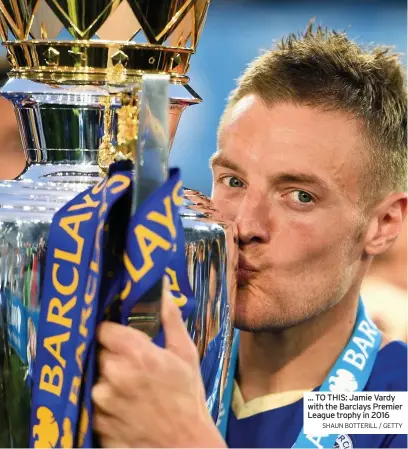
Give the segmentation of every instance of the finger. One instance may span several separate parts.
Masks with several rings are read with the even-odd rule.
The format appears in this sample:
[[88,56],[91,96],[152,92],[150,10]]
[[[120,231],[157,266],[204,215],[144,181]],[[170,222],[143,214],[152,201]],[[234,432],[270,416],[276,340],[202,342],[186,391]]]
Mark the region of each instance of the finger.
[[137,363],[129,357],[125,357],[116,353],[113,353],[103,348],[98,355],[98,362],[100,378],[101,382],[108,382],[111,387],[119,392],[126,392],[132,385],[137,377]]
[[112,388],[108,382],[101,380],[93,387],[91,392],[92,400],[96,408],[102,412],[109,415],[117,415],[119,406],[119,399]]
[[117,423],[125,421],[129,410],[129,401],[127,397],[119,394],[113,389],[109,383],[101,379],[93,388],[91,394],[93,403],[96,411],[115,419]]
[[101,447],[106,448],[124,448],[131,447],[122,442],[117,440],[117,439],[106,437],[101,437],[100,439]]
[[[135,447],[135,445],[130,446],[128,442],[135,440],[135,436],[143,436],[143,429],[140,429],[139,418],[133,414],[131,421],[125,419],[130,417],[129,416],[130,411],[128,406],[119,417],[104,411],[97,406],[94,407],[93,422],[93,429],[97,434],[102,447],[122,448],[129,447]],[[129,440],[129,434],[131,437]]]
[[92,419],[93,430],[98,433],[99,436],[110,436],[116,433],[116,430],[112,424],[109,419],[110,415],[108,415],[102,411],[99,407],[95,406],[94,408],[93,421]]
[[95,407],[93,417],[93,429],[97,432],[99,436],[104,437],[118,437],[121,433],[120,431],[122,424],[115,416],[106,413],[102,411],[99,407]]
[[151,345],[151,339],[144,333],[136,329],[116,323],[106,321],[101,323],[97,332],[97,337],[100,344],[111,352],[121,354],[134,354],[138,349],[147,345]]
[[[100,369],[103,376],[109,378],[109,381],[116,387],[118,391],[124,391],[124,389],[134,390],[133,386],[137,383],[143,388],[146,374],[153,375],[162,368],[166,350],[154,344],[152,340],[142,332],[135,329],[112,323],[102,323],[107,325],[114,324],[114,326],[105,326],[101,328],[99,340],[103,342],[104,346],[99,354]],[[128,332],[122,332],[121,328],[125,328]],[[126,340],[121,342],[115,341],[119,339]]]
[[170,290],[170,284],[166,275],[163,284],[162,317],[162,321],[165,337],[166,349],[167,349],[189,363],[194,362],[198,362],[198,353],[183,321],[181,312],[179,308],[173,300]]
[[162,371],[163,367],[163,357],[165,350],[156,346],[152,342],[150,350],[139,350],[135,357],[119,355],[106,350],[99,351],[99,367],[100,381],[108,383],[113,390],[124,397],[131,397],[136,398],[141,390],[147,388],[150,382],[149,380]]

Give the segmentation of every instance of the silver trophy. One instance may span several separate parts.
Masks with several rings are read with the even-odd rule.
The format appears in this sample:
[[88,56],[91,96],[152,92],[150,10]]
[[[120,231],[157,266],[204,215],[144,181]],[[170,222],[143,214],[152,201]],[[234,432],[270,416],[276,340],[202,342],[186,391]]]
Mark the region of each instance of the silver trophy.
[[[170,150],[181,114],[187,106],[199,103],[201,99],[188,84],[187,70],[205,22],[210,0],[0,0],[0,33],[12,66],[8,81],[0,93],[14,104],[27,165],[26,170],[15,180],[0,183],[0,442],[1,447],[27,447],[30,415],[30,371],[36,356],[36,339],[49,226],[55,212],[78,193],[101,179],[114,159],[137,158],[137,140],[141,127],[168,123],[169,134],[159,138]],[[222,335],[218,353],[206,371],[210,378],[207,394],[209,411],[216,419],[230,358],[236,285],[237,250],[235,229],[232,223],[219,220],[210,200],[198,192],[186,190],[182,214],[186,243],[185,250],[189,279],[197,300],[197,307],[186,325],[202,359],[214,337]],[[141,202],[144,194],[156,186],[167,166],[167,155],[162,151],[155,162],[139,169],[137,181]],[[152,316],[147,305],[145,310],[138,310],[131,324],[148,332]],[[155,107],[147,110],[143,98],[148,98]]]

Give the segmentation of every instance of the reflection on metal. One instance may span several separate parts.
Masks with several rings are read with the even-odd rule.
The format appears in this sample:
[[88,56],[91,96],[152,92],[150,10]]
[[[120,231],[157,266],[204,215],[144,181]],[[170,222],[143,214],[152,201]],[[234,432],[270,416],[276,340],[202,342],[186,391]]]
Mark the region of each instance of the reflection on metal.
[[[124,143],[130,132],[137,133],[137,106],[140,81],[127,89],[109,89],[93,86],[56,86],[52,87],[29,81],[10,79],[2,89],[1,95],[13,102],[19,126],[22,143],[29,164],[39,163],[44,164],[97,164],[99,159],[103,169],[106,165],[105,157],[113,157],[119,145]],[[169,137],[171,146],[182,113],[187,106],[199,103],[201,99],[190,95],[193,90],[177,85],[171,87],[169,110]],[[127,126],[127,120],[134,122],[132,129]],[[125,104],[126,108],[120,109]],[[102,155],[98,155],[100,149]]]
[[[29,406],[29,391],[27,383],[31,360],[35,359],[36,336],[48,232],[53,214],[75,194],[98,179],[99,170],[81,166],[68,165],[59,169],[56,165],[31,171],[38,178],[29,180],[24,175],[20,181],[0,183],[0,252],[1,298],[0,346],[6,348],[5,355],[0,354],[1,369],[5,386],[3,398],[0,394],[0,412],[5,407],[11,431],[0,440],[2,447],[10,447],[7,439],[11,438],[13,447],[27,447],[28,441]],[[188,190],[182,210],[182,217],[186,241],[185,249],[189,279],[198,302],[197,307],[187,323],[188,330],[195,343],[202,359],[210,343],[221,330],[223,342],[211,368],[211,390],[207,391],[209,411],[214,414],[217,402],[223,391],[223,382],[228,367],[233,318],[233,302],[236,286],[235,271],[237,260],[235,234],[232,224],[212,219],[215,212],[211,207],[209,200],[197,193]]]
[[[0,447],[27,447],[30,410],[29,376],[36,353],[36,338],[49,225],[55,212],[76,194],[98,181],[110,162],[117,154],[130,155],[138,138],[143,106],[140,101],[141,79],[144,74],[166,74],[170,80],[168,145],[170,149],[181,114],[188,105],[199,103],[201,99],[186,82],[190,56],[195,51],[210,0],[0,0],[0,35],[8,50],[12,64],[11,79],[3,88],[1,94],[13,103],[19,126],[21,139],[27,162],[27,169],[17,180],[0,183]],[[209,411],[216,418],[229,361],[236,283],[237,250],[234,225],[219,221],[209,199],[196,192],[186,191],[182,215],[186,241],[185,251],[190,282],[197,298],[197,306],[187,325],[201,358],[205,358],[209,346],[213,341],[220,344],[205,373]]]

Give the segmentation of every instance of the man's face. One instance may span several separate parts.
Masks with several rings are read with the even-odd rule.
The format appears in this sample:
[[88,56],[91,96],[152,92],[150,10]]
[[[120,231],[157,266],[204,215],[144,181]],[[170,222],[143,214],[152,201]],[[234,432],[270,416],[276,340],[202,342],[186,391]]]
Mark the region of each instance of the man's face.
[[364,162],[363,155],[359,149],[360,131],[357,121],[338,112],[323,112],[311,107],[279,104],[267,108],[258,97],[250,95],[244,98],[226,112],[219,136],[219,149],[212,161],[213,171],[213,201],[226,219],[234,220],[238,227],[240,246],[239,284],[236,311],[236,326],[244,330],[254,331],[277,330],[297,324],[331,307],[359,283],[363,274],[362,264],[364,224],[363,215],[358,202],[361,192],[360,180]]

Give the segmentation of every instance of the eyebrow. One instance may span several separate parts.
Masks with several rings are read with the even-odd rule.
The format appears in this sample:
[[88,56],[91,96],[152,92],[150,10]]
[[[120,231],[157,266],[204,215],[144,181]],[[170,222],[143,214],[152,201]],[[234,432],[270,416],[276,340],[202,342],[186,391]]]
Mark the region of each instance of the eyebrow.
[[219,153],[215,153],[210,159],[209,161],[209,165],[211,169],[214,169],[214,167],[218,166],[230,169],[237,172],[242,172],[242,170],[239,166],[239,165],[232,161],[228,158]]
[[270,183],[280,183],[282,184],[295,183],[311,185],[318,185],[328,190],[328,185],[325,181],[318,177],[312,174],[300,173],[280,172],[270,177]]
[[[269,182],[271,185],[276,184],[287,184],[294,183],[308,185],[317,185],[327,190],[329,187],[328,183],[319,177],[310,173],[294,172],[280,172],[269,176]],[[223,167],[238,172],[243,172],[240,166],[225,156],[219,153],[215,153],[210,159],[209,167],[213,169],[217,166]]]

